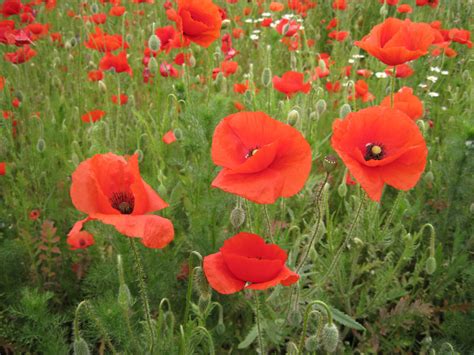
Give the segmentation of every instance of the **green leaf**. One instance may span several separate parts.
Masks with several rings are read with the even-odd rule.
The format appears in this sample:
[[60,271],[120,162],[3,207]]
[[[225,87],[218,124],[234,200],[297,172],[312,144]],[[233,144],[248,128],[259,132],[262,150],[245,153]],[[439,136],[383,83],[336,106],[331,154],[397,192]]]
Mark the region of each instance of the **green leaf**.
[[339,323],[347,327],[358,330],[362,331],[366,330],[364,326],[363,326],[355,320],[348,315],[334,308],[330,307],[331,311],[333,315],[333,319]]
[[238,345],[238,349],[244,349],[248,347],[254,342],[257,337],[257,325],[255,324],[251,329],[243,341]]

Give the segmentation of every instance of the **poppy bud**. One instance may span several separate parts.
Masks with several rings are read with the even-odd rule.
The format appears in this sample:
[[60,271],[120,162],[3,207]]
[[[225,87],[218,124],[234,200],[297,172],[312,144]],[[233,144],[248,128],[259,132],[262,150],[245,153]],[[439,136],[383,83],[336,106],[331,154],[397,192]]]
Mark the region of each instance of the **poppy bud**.
[[204,300],[209,300],[211,295],[211,290],[201,267],[200,268],[199,266],[194,268],[194,280],[193,284],[197,293],[200,295],[200,302],[202,298]]
[[132,303],[132,297],[128,286],[124,283],[119,286],[118,296],[117,299],[120,306],[124,308],[128,308]]
[[388,13],[387,3],[386,5],[385,1],[382,7],[381,7],[379,12],[381,16],[384,16],[385,17]]
[[269,87],[272,83],[272,72],[270,68],[267,67],[263,69],[262,74],[262,78],[261,76],[262,83],[265,87]]
[[240,207],[235,207],[232,211],[230,215],[230,219],[231,223],[234,228],[239,228],[245,221],[246,216],[245,211],[245,210]]
[[41,139],[38,139],[36,147],[37,151],[41,153],[45,150],[46,146],[46,144],[44,140],[45,139],[39,138]]
[[232,22],[228,19],[224,19],[222,22],[222,27],[220,28],[224,29],[228,27],[229,27],[229,26],[231,23]]
[[102,92],[106,92],[107,91],[107,87],[105,83],[101,80],[97,82],[99,83],[98,84],[99,88]]
[[409,233],[405,234],[402,237],[403,241],[406,242],[406,243],[411,241],[411,234]]
[[175,137],[177,140],[181,140],[183,138],[183,134],[181,129],[179,128],[177,128],[173,130]]
[[72,48],[71,42],[70,41],[66,41],[64,45],[65,50],[66,49],[68,49]]
[[198,307],[201,313],[204,314],[205,314],[210,304],[210,297],[206,297],[200,296],[198,300]]
[[288,32],[290,28],[290,24],[288,23],[286,23],[282,28],[282,33],[280,33],[284,36],[286,36],[286,35]]
[[310,120],[314,120],[315,121],[319,119],[319,115],[318,112],[314,111],[310,113],[309,118]]
[[77,44],[77,39],[74,37],[70,39],[69,43],[71,48],[76,46]]
[[157,51],[160,49],[161,45],[161,41],[157,35],[153,34],[154,35],[151,35],[148,41],[148,46],[151,50],[156,52]]
[[466,81],[471,81],[471,75],[469,70],[465,70],[462,74],[462,77],[463,81],[468,82]]
[[78,338],[74,340],[73,349],[73,354],[76,355],[89,355],[90,353],[90,351],[88,345],[85,340],[81,337]]
[[151,57],[148,63],[148,67],[149,71],[153,74],[157,74],[159,69],[158,63],[154,57]]
[[299,120],[300,116],[298,111],[296,110],[292,110],[288,113],[287,120],[288,124],[294,127]]
[[141,149],[137,149],[135,152],[136,155],[137,153],[138,157],[138,161],[141,162],[142,162],[143,158],[143,154],[144,155],[142,150]]
[[217,334],[221,335],[224,334],[225,330],[225,325],[223,321],[223,314],[222,307],[219,307],[219,315],[218,324],[216,328],[216,330]]
[[316,110],[319,115],[319,116],[323,114],[326,110],[327,108],[327,104],[325,100],[323,99],[321,99],[317,101],[316,106]]
[[293,51],[291,52],[290,61],[291,68],[293,71],[297,71],[297,58]]
[[326,71],[327,68],[326,63],[324,60],[321,59],[318,61],[318,65],[322,72],[323,70],[323,72]]
[[364,243],[360,238],[356,237],[353,240],[355,245],[359,247],[361,247],[365,244]]
[[129,32],[126,36],[126,42],[131,43],[133,42],[133,35],[130,33]]
[[426,261],[425,270],[428,275],[431,275],[436,271],[437,265],[436,259],[432,256],[430,256]]
[[349,104],[345,104],[341,106],[339,114],[341,119],[345,118],[350,112],[351,114],[351,106]]
[[338,187],[337,192],[338,190],[338,195],[342,198],[346,196],[347,192],[347,186],[345,182],[342,182]]
[[309,336],[305,341],[305,349],[309,352],[314,352],[318,350],[319,344],[318,339],[316,335],[311,335],[313,336]]
[[337,165],[337,158],[333,155],[326,155],[323,161],[323,166],[326,172],[326,173],[330,173],[335,170],[335,169]]
[[296,327],[296,326],[300,326],[302,322],[302,316],[300,311],[298,310],[300,309],[293,309],[289,312],[288,317],[288,321],[290,325]]
[[99,8],[97,4],[95,3],[91,5],[91,9],[92,13],[96,14],[97,13],[99,12]]
[[427,173],[426,171],[424,178],[423,178],[426,183],[428,184],[432,184],[434,180],[434,175],[432,171],[428,171]]
[[76,167],[80,164],[81,160],[77,154],[74,151],[71,156],[71,160],[74,166],[76,166]]
[[328,323],[324,325],[324,326],[321,333],[321,343],[323,347],[327,352],[331,353],[335,351],[337,347],[339,340],[339,332],[336,326],[332,323]]
[[195,59],[194,55],[190,54],[192,55],[189,58],[189,66],[191,67],[195,67],[196,63],[196,59]]
[[417,120],[416,123],[418,126],[421,132],[424,134],[426,133],[426,128],[427,130],[426,123],[422,120]]
[[289,355],[295,355],[299,354],[299,351],[297,346],[293,341],[292,343],[291,341],[287,343],[286,348],[286,353]]

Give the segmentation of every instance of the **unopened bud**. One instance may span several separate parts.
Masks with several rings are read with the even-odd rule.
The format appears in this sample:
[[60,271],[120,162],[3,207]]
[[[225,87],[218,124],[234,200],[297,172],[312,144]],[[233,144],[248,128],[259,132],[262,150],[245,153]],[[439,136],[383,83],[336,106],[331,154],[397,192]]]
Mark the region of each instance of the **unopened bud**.
[[327,108],[327,104],[325,100],[323,99],[321,99],[317,101],[316,105],[316,109],[318,114],[321,115],[325,112]]
[[151,50],[156,52],[157,51],[160,49],[161,45],[161,41],[159,37],[157,35],[153,34],[149,37],[148,44],[148,46]]
[[298,121],[299,121],[300,115],[298,111],[296,110],[292,110],[288,113],[287,120],[288,124],[292,126],[295,126]]
[[338,195],[342,198],[346,196],[348,190],[347,186],[345,182],[342,182],[338,187],[337,192],[338,190]]
[[323,59],[321,59],[318,61],[318,65],[319,67],[322,71],[326,71],[327,68],[326,63]]
[[294,309],[290,311],[288,315],[288,321],[290,325],[296,327],[301,325],[302,321],[302,317],[301,313],[298,309]]
[[262,83],[265,87],[269,87],[271,85],[272,81],[272,72],[270,68],[267,67],[263,69],[262,74],[262,78],[261,76]]
[[305,349],[309,352],[311,353],[317,351],[319,346],[319,342],[317,336],[315,335],[311,335],[313,336],[309,336],[305,341]]
[[323,160],[323,166],[326,172],[326,173],[330,173],[334,171],[337,166],[337,158],[333,155],[327,155]]
[[117,299],[120,306],[124,308],[128,308],[128,306],[132,304],[132,297],[129,289],[127,285],[122,283],[119,287],[118,295]]
[[335,352],[336,349],[339,341],[339,332],[335,324],[331,323],[332,324],[326,323],[328,324],[325,324],[321,332],[321,343],[323,347],[326,351],[330,353]]
[[45,140],[41,138],[39,139],[38,139],[36,147],[37,151],[41,153],[45,150],[46,146]]
[[296,355],[300,353],[296,344],[295,343],[290,341],[290,342],[287,343],[286,348],[286,353],[289,355]]
[[194,268],[194,280],[193,284],[195,288],[195,289],[202,299],[209,300],[211,295],[211,291],[209,285],[201,267],[200,268],[199,266]]
[[73,351],[74,355],[90,355],[90,351],[88,345],[85,340],[81,337],[77,338],[79,339],[75,339],[73,346]]
[[432,256],[431,256],[426,260],[425,269],[426,273],[429,275],[431,275],[436,271],[437,265],[436,259]]
[[424,178],[423,178],[425,182],[429,184],[433,183],[434,179],[434,175],[432,171],[427,171],[429,172],[425,173]]
[[235,207],[232,211],[230,215],[230,219],[231,223],[234,228],[239,228],[245,221],[246,216],[245,211],[245,210],[240,207]]
[[351,108],[349,104],[345,104],[341,106],[339,114],[340,116],[340,118],[345,118],[350,112],[351,114]]
[[207,310],[209,306],[210,302],[210,297],[205,298],[207,297],[200,296],[198,300],[198,307],[200,311],[200,312],[204,314]]
[[153,74],[157,74],[159,69],[158,63],[154,57],[151,57],[148,63],[148,70]]
[[101,80],[97,82],[99,83],[98,84],[100,91],[105,92],[107,91],[107,87],[105,83]]

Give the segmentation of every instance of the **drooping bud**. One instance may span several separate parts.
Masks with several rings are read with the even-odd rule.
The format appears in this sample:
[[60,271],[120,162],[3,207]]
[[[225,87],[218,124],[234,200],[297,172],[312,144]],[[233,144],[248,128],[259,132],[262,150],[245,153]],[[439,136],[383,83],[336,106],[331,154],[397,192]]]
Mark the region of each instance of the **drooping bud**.
[[341,106],[339,114],[341,119],[345,118],[352,110],[351,111],[351,106],[349,104],[345,104]]
[[327,104],[325,100],[323,99],[321,99],[317,101],[316,106],[316,110],[319,115],[321,115],[325,112],[327,108]]
[[427,171],[429,172],[426,172],[423,178],[426,183],[428,184],[432,184],[434,180],[434,175],[432,171]]
[[155,52],[159,50],[161,46],[161,41],[159,37],[157,35],[153,34],[149,37],[148,44],[148,46],[151,50]]
[[323,166],[325,170],[328,174],[334,171],[337,166],[337,158],[333,155],[327,155],[323,160]]
[[299,309],[293,309],[289,312],[288,317],[288,321],[290,325],[296,327],[301,325],[302,321],[302,315]]
[[339,332],[337,328],[334,323],[329,323],[325,324],[321,332],[321,343],[323,347],[326,351],[330,353],[335,352],[336,349],[338,345],[339,339]]
[[211,295],[211,290],[206,278],[201,267],[199,266],[198,266],[194,268],[194,280],[193,284],[197,293],[200,295],[200,299],[203,298],[201,299],[209,300]]
[[432,275],[436,270],[437,266],[437,263],[435,257],[431,256],[426,260],[425,269],[425,270],[428,275]]
[[100,91],[105,92],[107,91],[107,87],[105,83],[101,80],[97,82],[99,83],[98,84]]
[[313,335],[306,338],[305,343],[305,349],[309,352],[311,353],[317,351],[319,346],[319,344],[318,337],[315,335]]
[[288,113],[287,120],[288,124],[292,126],[295,126],[298,121],[299,121],[300,115],[298,111],[296,110],[292,110]]
[[90,351],[87,342],[81,337],[80,337],[74,340],[73,348],[73,351],[74,355],[90,355]]
[[46,144],[44,139],[40,138],[41,139],[38,139],[36,147],[37,151],[41,153],[44,152],[45,148],[46,148]]
[[136,153],[138,157],[138,161],[141,162],[143,161],[144,154],[142,150],[141,149],[137,149],[135,152],[135,155]]
[[287,343],[286,348],[286,353],[289,355],[296,355],[300,353],[296,344],[295,343],[290,341],[290,342]]
[[235,207],[231,212],[230,216],[230,220],[233,227],[235,228],[239,228],[245,221],[246,217],[245,210],[240,207]]

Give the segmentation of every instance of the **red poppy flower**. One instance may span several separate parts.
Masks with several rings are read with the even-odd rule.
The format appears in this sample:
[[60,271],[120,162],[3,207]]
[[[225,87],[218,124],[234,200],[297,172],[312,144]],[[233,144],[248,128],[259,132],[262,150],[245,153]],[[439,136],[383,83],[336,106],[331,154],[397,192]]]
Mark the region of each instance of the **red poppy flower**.
[[67,240],[67,242],[70,246],[71,251],[72,250],[83,249],[87,248],[95,243],[95,241],[91,233],[90,233],[86,231],[80,231],[73,233],[69,233]]
[[178,0],[178,7],[177,11],[171,9],[167,11],[168,18],[176,23],[179,32],[182,33],[183,37],[203,47],[207,47],[213,42],[220,37],[220,31],[222,23],[221,14],[218,7],[210,0]]
[[458,43],[467,45],[469,47],[467,48],[472,48],[472,43],[470,40],[470,31],[461,29],[454,28],[450,30],[449,29],[448,37],[453,41]]
[[100,61],[99,68],[104,71],[106,70],[113,69],[118,73],[122,73],[123,72],[127,73],[132,77],[132,70],[129,64],[128,65],[127,55],[126,51],[121,51],[118,55],[114,55],[108,51]]
[[331,31],[328,35],[329,38],[334,39],[338,41],[343,41],[348,37],[349,33],[350,32],[344,31]]
[[86,213],[88,217],[76,223],[68,236],[72,238],[79,232],[87,221],[96,219],[106,224],[112,225],[121,233],[129,237],[141,238],[142,243],[149,248],[163,248],[173,240],[174,234],[173,226],[170,220],[149,213],[162,209],[168,206],[148,184],[141,179],[138,164],[138,154],[134,155],[128,159],[111,153],[99,154],[81,163],[72,175],[72,183],[70,193],[74,206],[80,211]]
[[238,63],[233,61],[224,61],[221,63],[220,70],[223,73],[224,77],[227,77],[236,72],[238,68]]
[[91,16],[90,19],[93,23],[99,25],[99,24],[103,24],[106,22],[107,16],[105,13],[96,13]]
[[4,54],[4,58],[5,60],[14,64],[19,64],[24,63],[28,61],[32,58],[38,54],[35,50],[31,49],[29,45],[20,48],[15,52],[10,53],[6,53]]
[[[395,77],[400,78],[404,78],[409,77],[414,74],[414,70],[407,64],[403,64],[395,66]],[[385,71],[385,73],[391,76],[393,76],[393,67],[389,66]]]
[[123,105],[127,104],[128,100],[128,96],[125,94],[122,94],[118,95],[112,95],[111,99],[113,103],[121,105]]
[[[403,112],[413,120],[415,121],[423,115],[423,104],[421,100],[417,96],[413,94],[413,89],[409,87],[402,87],[394,96],[393,104],[393,108],[397,109]],[[389,95],[382,100],[381,105],[387,107],[391,107],[391,99]]]
[[332,8],[336,10],[345,10],[347,7],[346,0],[334,0],[332,4]]
[[212,157],[214,164],[224,167],[213,181],[212,186],[243,197],[257,203],[266,204],[274,203],[279,197],[289,197],[299,192],[303,187],[309,175],[311,168],[311,148],[299,131],[288,125],[274,119],[262,112],[240,112],[226,117],[219,123],[214,132],[212,144]]
[[88,73],[88,80],[91,81],[99,81],[103,79],[104,77],[104,75],[102,71],[100,70],[93,70]]
[[291,71],[287,71],[289,72],[284,73],[281,78],[277,76],[274,76],[272,81],[275,89],[285,94],[289,98],[293,96],[296,92],[302,92],[306,94],[310,91],[311,87],[311,83],[304,83],[304,76],[302,73]]
[[119,17],[121,16],[125,13],[126,9],[124,6],[114,6],[110,9],[109,14],[111,16]]
[[284,286],[288,286],[296,283],[299,279],[299,275],[291,270],[285,265],[287,258],[287,253],[276,244],[266,244],[264,239],[255,234],[241,232],[225,241],[219,252],[204,257],[203,264],[203,270],[210,285],[213,289],[222,294],[231,294],[245,289],[262,290],[282,284]]
[[183,46],[180,40],[180,35],[173,26],[165,26],[156,29],[155,34],[160,40],[160,50],[168,53],[171,49],[176,48]]
[[81,116],[81,120],[86,123],[95,122],[99,120],[105,115],[105,111],[99,110],[93,110],[91,111],[86,113]]
[[5,78],[2,76],[0,76],[0,90],[1,92],[4,88],[5,84]]
[[162,137],[162,141],[166,144],[170,144],[176,141],[177,140],[175,135],[173,131],[171,130],[170,130]]
[[5,175],[6,173],[6,162],[0,162],[0,175]]
[[401,190],[409,190],[415,186],[425,168],[427,155],[427,148],[423,137],[417,125],[406,114],[401,111],[381,106],[374,106],[347,115],[345,119],[334,120],[333,127],[332,146],[339,155],[353,176],[361,185],[372,200],[380,201],[384,185],[387,184]]
[[40,216],[40,210],[37,209],[33,209],[35,210],[30,211],[29,215],[29,219],[34,221],[37,220]]
[[402,13],[412,13],[413,11],[411,6],[407,4],[403,4],[401,5],[397,8],[397,12]]
[[235,83],[233,87],[233,89],[235,93],[244,94],[249,88],[249,81],[247,80],[243,83]]
[[387,5],[394,6],[398,4],[399,0],[379,0],[379,3],[383,4],[386,3]]
[[369,92],[369,88],[367,83],[363,80],[358,80],[355,84],[355,94],[349,97],[349,100],[360,99],[364,102],[369,102],[374,100],[375,98],[373,94]]
[[416,5],[419,6],[425,6],[427,5],[433,8],[434,8],[439,4],[439,0],[416,0]]
[[166,62],[164,62],[160,64],[160,69],[159,67],[160,75],[163,77],[175,77],[175,78],[179,77],[180,73],[179,71],[170,64]]
[[388,18],[383,23],[379,24],[372,28],[371,32],[360,41],[355,42],[356,45],[364,49],[370,54],[384,63],[388,65],[398,65],[416,59],[421,56],[427,54],[429,46],[432,44],[435,37],[434,32],[430,25],[423,23],[415,23],[407,19],[403,21],[395,18]]
[[22,4],[20,0],[5,0],[2,5],[0,12],[5,18],[10,16],[19,14],[22,8]]
[[294,20],[282,19],[275,28],[279,34],[280,34],[287,37],[291,37],[293,36],[297,33],[301,26],[299,23]]
[[273,12],[280,12],[284,10],[284,4],[277,2],[271,2],[269,6],[269,10]]
[[89,33],[88,41],[83,44],[88,48],[102,52],[107,52],[114,51],[121,48],[124,49],[128,48],[128,43],[124,42],[122,36],[118,34],[111,35],[104,32],[99,28],[101,27],[96,27],[95,33],[93,32]]

